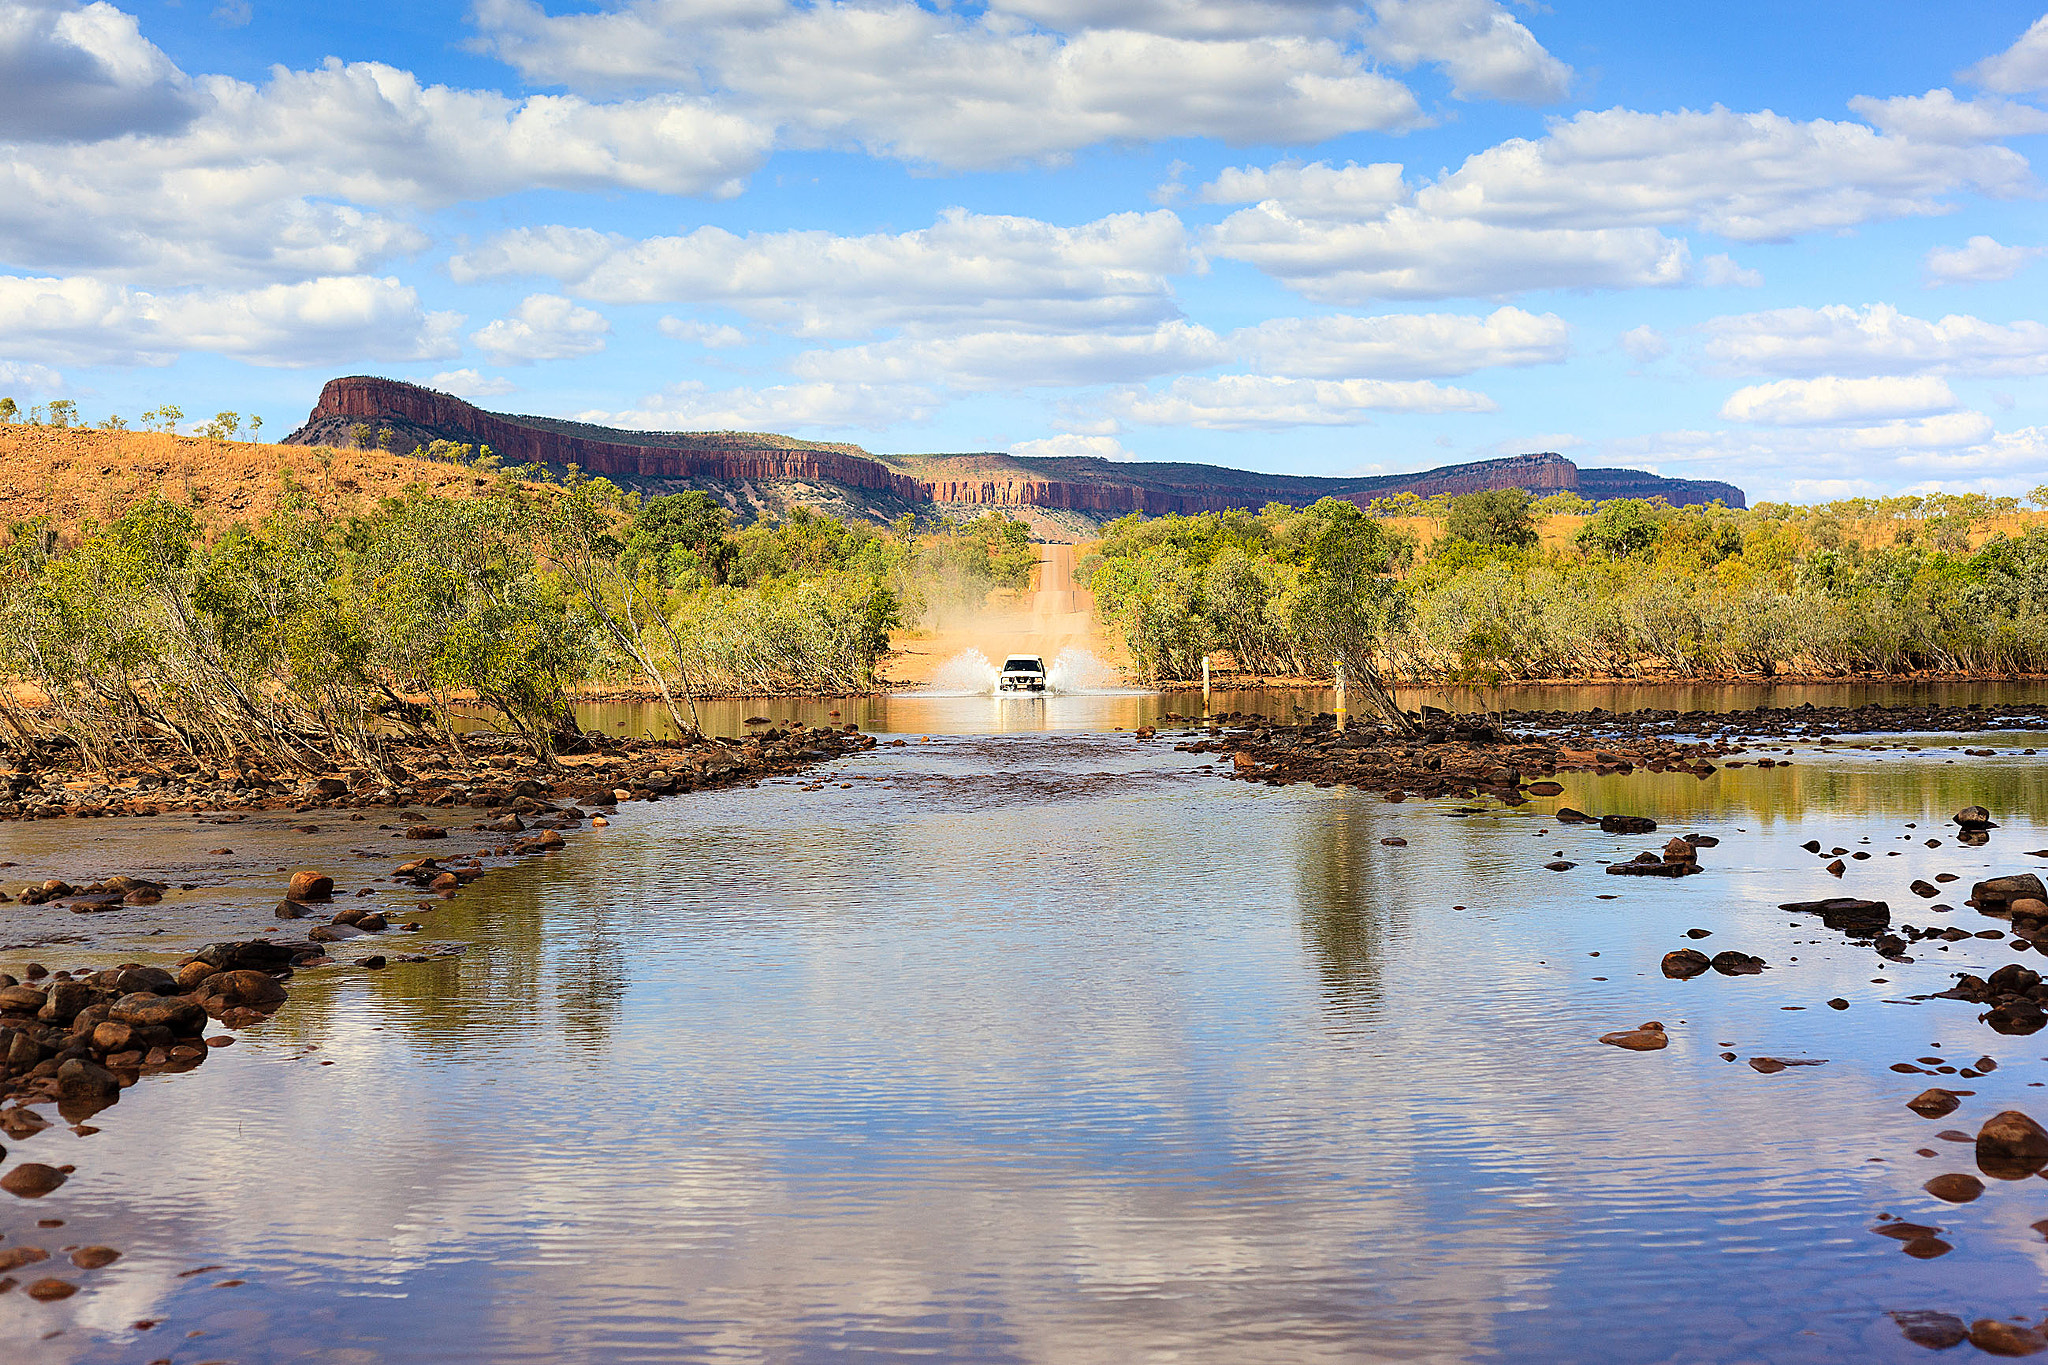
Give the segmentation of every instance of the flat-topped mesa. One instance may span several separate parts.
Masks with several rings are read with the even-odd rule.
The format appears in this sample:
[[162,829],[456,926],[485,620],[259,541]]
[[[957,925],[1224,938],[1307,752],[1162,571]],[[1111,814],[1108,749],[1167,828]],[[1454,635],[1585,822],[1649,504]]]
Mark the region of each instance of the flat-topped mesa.
[[[1508,457],[1407,474],[1346,478],[1273,475],[1195,464],[1108,461],[1097,457],[1025,457],[1000,454],[900,456],[891,463],[920,477],[932,501],[942,504],[1048,507],[1112,516],[1130,512],[1189,514],[1283,503],[1301,507],[1328,495],[1363,503],[1405,491],[1426,497],[1518,486],[1539,494],[1578,489],[1580,471],[1560,454],[1546,453]],[[1723,496],[1740,505],[1741,491],[1719,484],[1716,492],[1694,500]]]
[[1517,487],[1541,494],[1571,490],[1595,501],[1615,497],[1662,497],[1676,506],[1721,501],[1734,508],[1746,505],[1742,491],[1727,483],[1669,479],[1635,470],[1583,470],[1557,453],[1526,454],[1411,473],[1347,478],[1273,475],[1191,463],[1114,462],[1094,457],[1025,457],[996,452],[878,457],[856,445],[805,441],[764,432],[638,432],[549,418],[490,413],[452,396],[398,381],[356,375],[329,381],[307,423],[285,439],[288,444],[351,445],[358,425],[391,432],[402,450],[441,440],[491,446],[507,464],[575,465],[592,473],[665,490],[681,483],[827,484],[863,493],[853,503],[862,514],[888,518],[913,503],[952,507],[1039,508],[1103,520],[1133,512],[1192,514],[1280,503],[1302,507],[1328,495],[1361,503],[1409,491],[1423,497]]
[[411,384],[364,375],[330,380],[306,423],[285,439],[287,444],[348,445],[356,425],[392,430],[403,448],[416,448],[438,439],[491,447],[506,464],[576,465],[589,473],[634,480],[825,481],[921,500],[919,486],[854,446],[805,442],[774,435],[724,432],[642,433],[547,418],[489,413],[459,398]]

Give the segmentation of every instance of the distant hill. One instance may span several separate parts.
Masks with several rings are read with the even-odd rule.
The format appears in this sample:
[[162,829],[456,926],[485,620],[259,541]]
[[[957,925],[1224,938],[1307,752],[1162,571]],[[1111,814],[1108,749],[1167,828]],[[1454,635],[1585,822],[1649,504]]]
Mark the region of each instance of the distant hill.
[[696,488],[714,492],[744,519],[800,502],[847,517],[889,520],[906,511],[961,513],[995,506],[1023,516],[1047,539],[1083,538],[1105,521],[1135,511],[1185,514],[1278,502],[1302,506],[1329,495],[1359,502],[1409,491],[1424,496],[1518,486],[1540,494],[1569,490],[1594,501],[1618,497],[1661,497],[1673,504],[1747,505],[1742,490],[1723,482],[1669,479],[1634,469],[1582,469],[1556,453],[1527,454],[1406,474],[1348,478],[1272,475],[1199,464],[1112,461],[1083,457],[1024,457],[1001,453],[877,455],[851,444],[809,442],[767,433],[634,431],[539,417],[490,413],[449,395],[394,380],[356,375],[329,381],[307,422],[285,439],[287,444],[348,446],[358,425],[392,432],[395,448],[408,451],[436,440],[491,446],[508,463],[572,464],[651,494]]

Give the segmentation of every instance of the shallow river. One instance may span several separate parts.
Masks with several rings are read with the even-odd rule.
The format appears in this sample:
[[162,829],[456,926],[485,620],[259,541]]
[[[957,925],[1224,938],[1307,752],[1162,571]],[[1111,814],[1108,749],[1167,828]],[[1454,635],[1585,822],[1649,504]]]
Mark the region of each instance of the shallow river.
[[[622,808],[614,825],[476,883],[411,942],[469,943],[462,956],[368,972],[302,972],[282,1013],[188,1075],[144,1079],[83,1138],[54,1126],[12,1154],[79,1168],[58,1194],[0,1206],[0,1246],[107,1243],[126,1255],[63,1303],[0,1295],[0,1358],[9,1361],[817,1361],[853,1358],[1056,1362],[1917,1360],[1886,1312],[1934,1308],[1968,1318],[2048,1312],[2048,1185],[2030,1178],[1953,1207],[1920,1191],[1931,1174],[1975,1170],[1970,1147],[1933,1136],[2015,1106],[2048,1120],[2048,1037],[2000,1038],[1962,1002],[1892,1003],[2017,957],[2002,941],[1915,945],[1913,966],[1889,964],[1775,904],[1842,893],[1889,899],[1897,919],[1994,927],[1965,908],[1941,917],[1905,890],[1914,877],[1986,875],[2039,868],[2045,783],[2021,736],[1925,740],[1998,748],[1998,756],[1799,749],[1788,768],[1569,780],[1565,797],[1458,817],[1455,805],[1222,781],[1203,757],[1115,732],[992,725],[967,736],[989,699],[923,719],[931,739],[832,764],[822,791],[787,781]],[[319,861],[351,890],[395,863],[348,856],[375,828],[288,837],[276,815],[234,829],[249,854],[208,875],[206,937],[266,927],[280,867]],[[203,864],[221,829],[168,819],[0,826],[5,856],[40,874]],[[1948,1120],[1924,1121],[1902,1103],[1938,1077],[1893,1074],[1892,1061],[1984,1053],[2002,1064]],[[1681,830],[1719,835],[1703,875],[1676,882],[1603,876],[1595,858],[1627,857]],[[1763,976],[1666,981],[1657,964],[1694,927],[1773,964]],[[1634,840],[1549,822],[1556,804],[1652,814],[1668,829]],[[1880,1212],[1939,1226],[1956,1251],[1924,1262],[1868,1230]],[[1957,846],[1946,816],[1979,801],[2004,823],[1983,849]],[[1631,1054],[1594,1040],[1654,1017],[1670,1027],[1667,1051]],[[1812,838],[1874,853],[1837,882],[1797,845]],[[53,968],[134,951],[108,945],[42,951]],[[1719,1053],[1828,1061],[1763,1075]]]

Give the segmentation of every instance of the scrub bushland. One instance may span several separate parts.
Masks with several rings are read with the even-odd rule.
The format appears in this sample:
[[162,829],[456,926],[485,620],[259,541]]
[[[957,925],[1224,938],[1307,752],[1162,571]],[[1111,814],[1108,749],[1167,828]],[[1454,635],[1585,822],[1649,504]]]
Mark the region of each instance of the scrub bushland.
[[337,757],[382,774],[390,736],[426,737],[460,754],[463,730],[482,723],[517,736],[543,758],[581,741],[567,699],[578,684],[651,686],[686,730],[700,691],[848,691],[871,686],[891,630],[954,598],[1025,585],[1034,557],[1021,524],[998,516],[964,524],[852,526],[797,508],[783,522],[735,531],[712,498],[698,491],[643,500],[600,479],[476,465],[487,476],[453,494],[420,484],[357,511],[323,507],[287,474],[262,516],[209,530],[190,507],[157,490],[137,497],[109,519],[66,528],[47,516],[13,524],[0,551],[0,742],[11,748],[74,743],[93,767],[111,768],[163,748],[223,762],[325,771]]
[[[1246,672],[1319,676],[1340,659],[1357,675],[1359,650],[1370,656],[1379,676],[1413,682],[1484,683],[1649,675],[1698,676],[1939,672],[2005,675],[2048,671],[2048,526],[2014,499],[1945,494],[1739,510],[1621,499],[1594,507],[1567,493],[1539,501],[1516,489],[1438,499],[1392,498],[1350,515],[1331,499],[1303,511],[1284,508],[1114,521],[1081,567],[1105,628],[1123,638],[1140,672],[1157,681],[1198,677],[1203,654],[1224,651]],[[1338,529],[1381,567],[1371,584],[1334,577],[1319,548]],[[2048,508],[2048,487],[2028,499]]]

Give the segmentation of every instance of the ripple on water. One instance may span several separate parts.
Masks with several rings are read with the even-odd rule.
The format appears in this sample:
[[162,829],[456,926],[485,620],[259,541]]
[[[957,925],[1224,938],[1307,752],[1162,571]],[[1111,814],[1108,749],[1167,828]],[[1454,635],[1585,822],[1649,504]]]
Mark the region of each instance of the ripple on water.
[[[1458,821],[1351,792],[1222,782],[1160,740],[1054,733],[906,745],[839,764],[822,792],[776,783],[621,809],[616,822],[437,911],[478,945],[462,959],[378,973],[302,977],[287,1012],[191,1075],[139,1084],[89,1140],[58,1129],[23,1146],[81,1166],[62,1193],[63,1237],[125,1250],[89,1292],[0,1324],[0,1335],[67,1324],[33,1359],[133,1360],[179,1349],[244,1360],[796,1360],[848,1356],[1037,1361],[1459,1359],[1814,1360],[1918,1358],[1883,1311],[1922,1308],[1996,1317],[2037,1307],[2039,1239],[2017,1186],[1957,1208],[1918,1189],[1969,1156],[1913,1157],[1931,1132],[1886,1064],[1940,1044],[2002,1059],[1957,1119],[2033,1103],[2033,1044],[1984,1034],[1968,1006],[1878,1004],[2002,960],[1994,943],[1875,973],[1869,955],[1774,908],[1836,885],[1797,844],[1887,840],[1968,785],[2032,780],[1805,754],[1796,768],[1692,778],[1572,779],[1562,803],[1645,811],[1721,836],[1706,875],[1605,900],[1598,859],[1632,855],[1640,842],[1544,823],[1547,801]],[[2000,789],[2001,839],[1987,850],[1906,842],[1857,889],[1982,868],[2041,842],[2019,788]],[[1762,977],[1665,980],[1655,964],[1694,924],[1774,964]],[[1922,1263],[1867,1230],[1880,1211],[1943,1227],[1956,1252]],[[1651,1017],[1667,1023],[1671,1048],[1634,1055],[1592,1041]],[[1722,1053],[1830,1058],[1765,1076]],[[11,1242],[43,1208],[0,1210]],[[1537,866],[1559,847],[1581,867],[1559,876]],[[1779,1009],[1842,995],[1850,1011]],[[139,1316],[165,1319],[154,1335],[115,1330]]]

